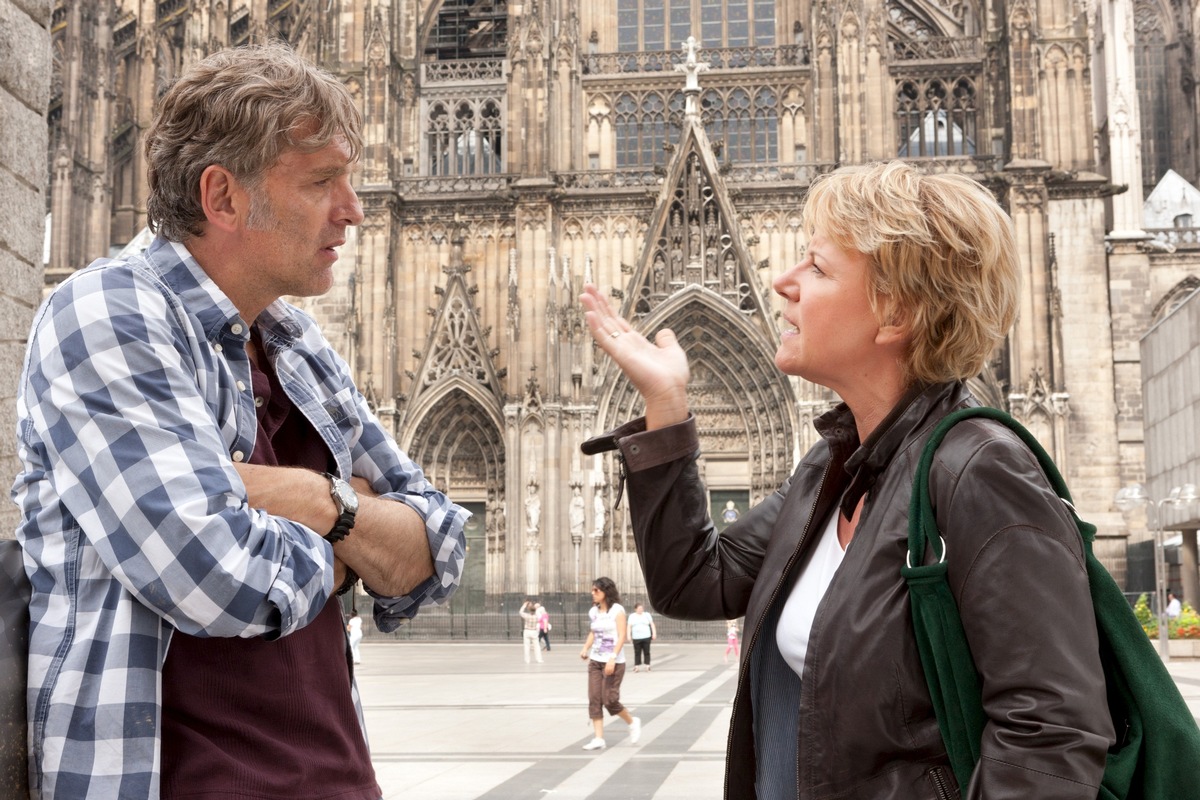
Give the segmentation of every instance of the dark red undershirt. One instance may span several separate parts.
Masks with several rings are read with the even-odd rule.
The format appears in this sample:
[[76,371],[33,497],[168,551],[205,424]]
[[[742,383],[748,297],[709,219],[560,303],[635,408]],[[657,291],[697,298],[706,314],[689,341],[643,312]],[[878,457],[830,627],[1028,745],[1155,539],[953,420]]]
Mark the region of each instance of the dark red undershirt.
[[[195,637],[174,632],[163,671],[162,746],[162,798],[245,798],[249,800],[378,800],[381,795],[351,697],[351,677],[341,612],[337,599],[331,597],[312,624],[279,640]],[[253,392],[263,402],[257,407],[258,431],[250,463],[304,467],[322,472],[330,470],[330,453],[310,424],[285,396],[270,365],[262,372],[252,364]],[[254,343],[258,353],[264,352],[256,331]]]

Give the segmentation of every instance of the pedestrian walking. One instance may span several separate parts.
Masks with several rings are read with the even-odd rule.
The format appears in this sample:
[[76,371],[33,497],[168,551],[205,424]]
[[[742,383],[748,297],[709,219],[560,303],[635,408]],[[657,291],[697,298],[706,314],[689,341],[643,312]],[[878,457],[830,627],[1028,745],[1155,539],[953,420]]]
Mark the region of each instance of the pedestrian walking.
[[642,602],[635,605],[635,612],[628,617],[629,638],[633,642],[635,657],[635,664],[634,671],[639,672],[643,661],[648,672],[651,668],[651,658],[650,647],[651,641],[657,638],[656,626],[652,615],[645,611]]
[[549,615],[545,608],[539,603],[536,607],[535,612],[537,619],[538,638],[544,651],[550,652],[551,648],[549,633],[552,628],[552,626],[549,620]]
[[603,710],[621,718],[629,727],[631,744],[636,744],[640,738],[641,720],[630,713],[620,702],[620,688],[625,670],[625,658],[623,650],[627,631],[626,615],[614,582],[608,577],[598,577],[591,587],[592,607],[589,611],[590,630],[579,656],[588,662],[588,688],[589,714],[594,730],[594,738],[582,747],[586,751],[605,749]]
[[531,663],[531,655],[535,657],[538,663],[543,663],[539,640],[538,619],[536,611],[537,603],[531,599],[527,599],[523,604],[518,612],[523,622],[522,645],[525,664]]

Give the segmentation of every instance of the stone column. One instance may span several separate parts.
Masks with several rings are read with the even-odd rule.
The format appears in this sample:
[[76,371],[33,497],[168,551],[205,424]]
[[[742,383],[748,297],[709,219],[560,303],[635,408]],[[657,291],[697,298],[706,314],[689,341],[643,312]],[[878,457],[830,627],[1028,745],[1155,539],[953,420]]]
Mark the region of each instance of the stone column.
[[1112,197],[1112,229],[1109,239],[1143,239],[1142,220],[1143,197],[1139,109],[1135,73],[1133,0],[1102,0],[1098,4],[1097,13],[1102,39],[1097,43],[1102,49],[1105,101],[1111,180],[1114,184],[1127,186],[1127,191]]
[[[10,485],[17,469],[15,430],[15,397],[30,323],[42,293],[47,135],[46,119],[51,79],[50,21],[52,4],[47,0],[0,0],[0,119],[4,119],[4,136],[0,138],[0,265],[0,377],[0,459],[5,483]],[[5,619],[0,619],[0,642],[13,649],[0,652],[0,796],[23,797],[28,795],[25,725],[25,654],[20,643],[25,623],[21,598],[7,596],[18,584],[11,576],[3,576],[6,597],[1,605]],[[12,539],[18,516],[15,506],[0,503],[0,539]],[[17,555],[11,542],[4,545],[10,555]]]

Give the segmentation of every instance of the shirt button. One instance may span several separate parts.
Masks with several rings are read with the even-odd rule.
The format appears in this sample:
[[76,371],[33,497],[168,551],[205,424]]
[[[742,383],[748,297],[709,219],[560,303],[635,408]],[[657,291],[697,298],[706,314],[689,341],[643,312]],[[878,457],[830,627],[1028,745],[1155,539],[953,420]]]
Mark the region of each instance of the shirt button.
[[256,396],[254,399],[254,403],[257,408],[262,407],[264,401],[261,396]]
[[244,382],[243,382],[239,380],[235,383],[239,391],[244,391],[246,387],[245,386]]
[[638,445],[631,445],[629,449],[630,449],[630,453],[636,455],[639,451],[640,449]]
[[238,462],[242,462],[244,459],[244,454],[241,450],[233,452],[232,457],[233,461]]
[[237,335],[241,334],[243,330],[243,326],[239,323],[232,324],[230,329],[233,334]]
[[215,343],[213,346],[214,350],[219,353],[224,351],[223,350],[223,345],[219,343]]

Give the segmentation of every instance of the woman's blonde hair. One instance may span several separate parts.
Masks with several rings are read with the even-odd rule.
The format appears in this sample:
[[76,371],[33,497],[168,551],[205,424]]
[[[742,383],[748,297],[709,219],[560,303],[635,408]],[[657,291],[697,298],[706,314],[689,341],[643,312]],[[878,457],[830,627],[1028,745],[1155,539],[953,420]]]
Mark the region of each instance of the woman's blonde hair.
[[283,42],[273,42],[217,52],[192,66],[162,97],[145,143],[149,190],[147,209],[150,225],[167,238],[177,241],[200,235],[205,217],[199,194],[200,176],[211,165],[222,165],[249,188],[257,187],[265,171],[275,164],[286,148],[315,153],[341,136],[348,143],[353,161],[362,153],[361,114],[347,88],[334,76],[308,63]]
[[865,253],[873,262],[867,289],[872,308],[882,323],[903,325],[911,338],[903,366],[908,383],[929,383],[974,377],[980,373],[988,357],[1007,334],[1015,319],[1022,278],[1011,221],[989,191],[968,177],[951,174],[928,175],[901,161],[837,170],[814,181],[804,207],[804,225],[809,238],[818,231],[841,249]]

